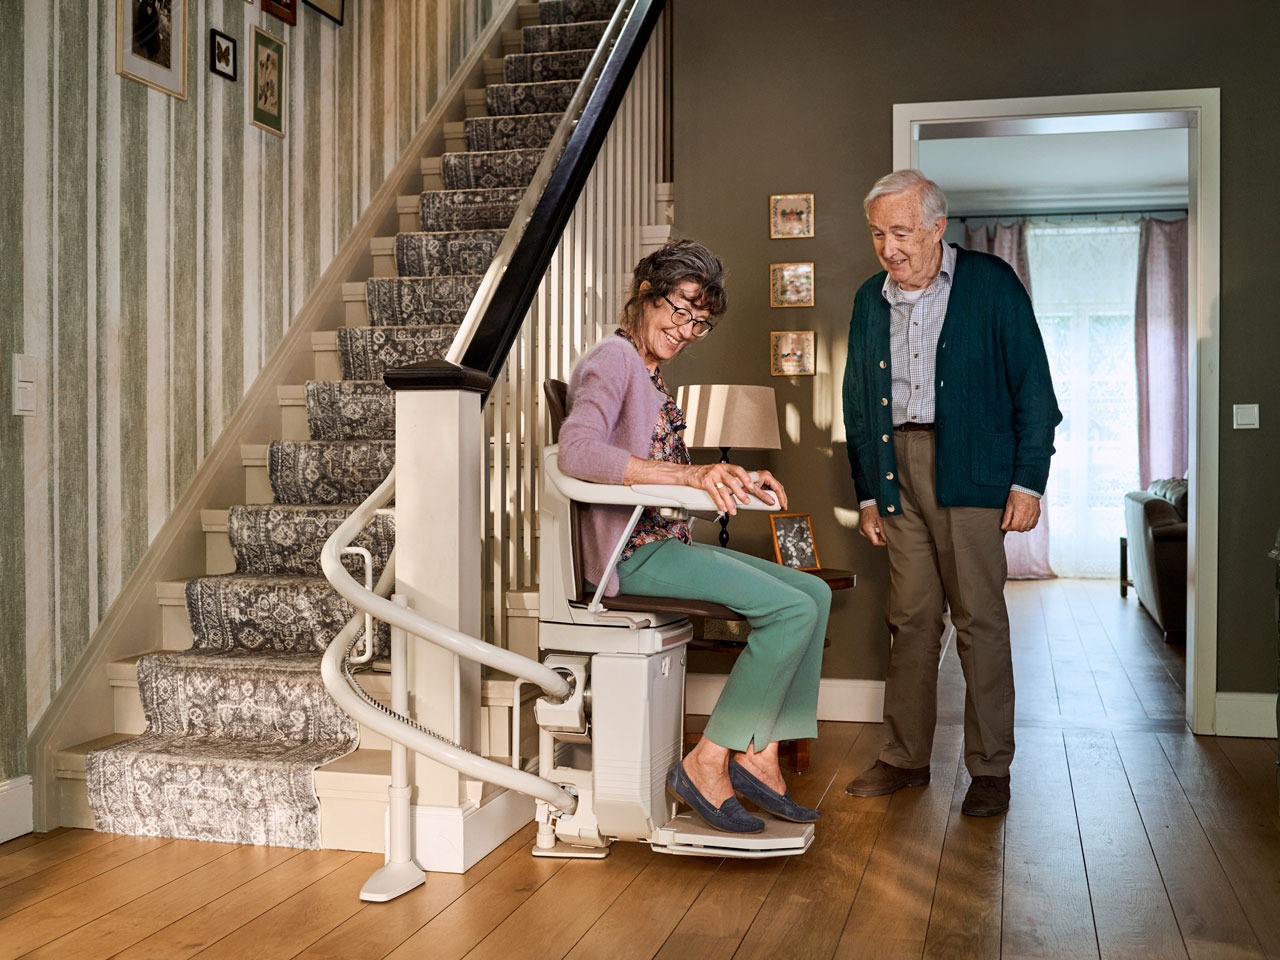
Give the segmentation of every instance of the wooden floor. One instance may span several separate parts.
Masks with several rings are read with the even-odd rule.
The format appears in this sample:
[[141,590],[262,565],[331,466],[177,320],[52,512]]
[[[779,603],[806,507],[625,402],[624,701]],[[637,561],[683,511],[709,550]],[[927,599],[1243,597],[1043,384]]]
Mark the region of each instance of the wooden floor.
[[667,960],[857,958],[1280,958],[1280,830],[1275,783],[1276,741],[1194,738],[1184,726],[1182,648],[1165,645],[1132,596],[1124,602],[1113,583],[1058,581],[1009,587],[1016,648],[1018,741],[1011,810],[1004,818],[974,819],[959,815],[967,777],[960,759],[962,685],[954,652],[945,659],[932,785],[883,798],[854,800],[842,787],[873,759],[881,737],[878,725],[824,724],[807,775],[790,778],[795,797],[824,811],[813,848],[803,857],[757,863],[663,856],[636,844],[617,844],[602,862],[533,859],[528,828],[463,876],[431,875],[425,887],[388,904],[363,904],[356,891],[382,860],[377,856],[134,838],[71,830],[19,838],[0,846],[0,956],[77,958],[431,958],[663,958]]

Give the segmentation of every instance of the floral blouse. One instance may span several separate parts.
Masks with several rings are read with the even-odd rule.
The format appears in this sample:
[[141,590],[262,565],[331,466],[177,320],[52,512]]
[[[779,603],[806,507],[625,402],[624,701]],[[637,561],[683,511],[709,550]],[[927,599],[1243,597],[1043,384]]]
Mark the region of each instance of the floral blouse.
[[[666,397],[657,417],[650,443],[648,460],[689,464],[691,460],[681,432],[686,428],[683,413],[672,396],[667,391],[659,369],[655,369],[650,375],[653,385]],[[647,507],[643,511],[630,537],[619,558],[619,562],[626,560],[642,545],[674,537],[687,545],[692,542],[689,521],[665,518],[659,515],[657,508]],[[623,337],[634,345],[634,341],[625,331],[618,331],[618,335]]]

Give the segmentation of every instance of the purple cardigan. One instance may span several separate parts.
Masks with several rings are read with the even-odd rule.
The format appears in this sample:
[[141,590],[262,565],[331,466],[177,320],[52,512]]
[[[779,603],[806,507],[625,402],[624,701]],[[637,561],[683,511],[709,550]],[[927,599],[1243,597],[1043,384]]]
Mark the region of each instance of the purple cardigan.
[[[647,460],[653,431],[666,396],[654,385],[637,349],[625,338],[611,335],[592,349],[576,364],[568,386],[568,413],[559,434],[559,465],[565,474],[591,482],[621,484],[631,455]],[[583,510],[580,532],[584,575],[590,582],[599,584],[612,549],[622,535],[631,514],[630,507],[595,505]],[[615,571],[606,586],[606,595],[617,595],[619,587]]]

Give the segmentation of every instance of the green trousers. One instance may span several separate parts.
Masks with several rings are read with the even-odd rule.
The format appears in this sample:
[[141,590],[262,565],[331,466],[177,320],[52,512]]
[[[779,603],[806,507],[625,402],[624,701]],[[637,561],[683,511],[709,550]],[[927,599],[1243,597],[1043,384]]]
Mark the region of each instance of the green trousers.
[[644,545],[617,567],[621,590],[626,594],[708,600],[742,613],[751,626],[745,650],[738,657],[703,733],[708,739],[731,750],[742,751],[754,743],[759,750],[776,741],[817,737],[816,713],[823,647],[832,592],[823,580],[811,574],[720,547],[668,539]]

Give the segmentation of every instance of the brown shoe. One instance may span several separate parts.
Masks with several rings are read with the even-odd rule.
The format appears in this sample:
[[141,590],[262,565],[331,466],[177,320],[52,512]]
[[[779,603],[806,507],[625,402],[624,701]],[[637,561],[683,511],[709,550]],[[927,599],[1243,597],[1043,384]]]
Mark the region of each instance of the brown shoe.
[[930,781],[929,767],[917,768],[901,768],[890,765],[878,759],[872,767],[849,783],[844,790],[847,794],[860,797],[872,797],[886,795],[906,787],[925,785]]
[[973,778],[962,805],[962,813],[969,816],[982,817],[998,815],[1008,810],[1010,799],[1010,777],[980,775]]

